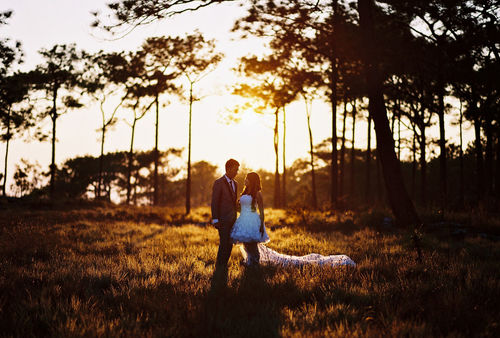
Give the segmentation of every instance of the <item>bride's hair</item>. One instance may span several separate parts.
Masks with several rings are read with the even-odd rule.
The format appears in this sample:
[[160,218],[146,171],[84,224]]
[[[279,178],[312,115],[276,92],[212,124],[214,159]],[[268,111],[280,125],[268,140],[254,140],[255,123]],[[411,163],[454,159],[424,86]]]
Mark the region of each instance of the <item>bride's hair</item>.
[[261,183],[260,178],[258,174],[254,172],[249,172],[246,177],[248,181],[248,183],[245,187],[241,195],[251,195],[252,197],[252,210],[256,210],[255,204],[256,202],[256,197],[258,192],[261,191]]

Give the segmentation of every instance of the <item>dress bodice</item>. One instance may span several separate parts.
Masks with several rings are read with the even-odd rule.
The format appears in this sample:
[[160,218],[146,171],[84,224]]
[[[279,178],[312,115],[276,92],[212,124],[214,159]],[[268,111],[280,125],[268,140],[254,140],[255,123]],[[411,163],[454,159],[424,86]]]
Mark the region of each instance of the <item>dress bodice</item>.
[[251,206],[252,204],[252,196],[250,195],[243,195],[240,197],[241,213],[252,212],[256,212],[254,211],[253,211]]

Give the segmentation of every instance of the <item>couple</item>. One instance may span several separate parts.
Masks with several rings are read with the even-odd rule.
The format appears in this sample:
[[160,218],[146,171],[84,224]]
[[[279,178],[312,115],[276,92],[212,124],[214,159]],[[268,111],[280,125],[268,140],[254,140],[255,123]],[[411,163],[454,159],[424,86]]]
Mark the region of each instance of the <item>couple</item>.
[[[243,244],[242,252],[244,259],[244,263],[248,266],[263,264],[268,264],[286,266],[301,266],[309,264],[332,266],[340,266],[344,265],[355,266],[354,262],[346,255],[338,255],[324,256],[317,254],[311,254],[304,256],[292,256],[279,253],[261,244],[270,241],[264,223],[264,208],[259,174],[252,172],[247,174],[244,189],[239,199],[237,195],[238,189],[237,184],[234,179],[238,173],[239,167],[238,161],[231,159],[225,163],[225,175],[215,181],[213,187],[211,207],[213,224],[218,231],[220,240],[216,263],[216,268],[227,269],[227,265],[231,252],[233,244],[239,243]],[[241,208],[239,217],[237,217],[238,204]]]

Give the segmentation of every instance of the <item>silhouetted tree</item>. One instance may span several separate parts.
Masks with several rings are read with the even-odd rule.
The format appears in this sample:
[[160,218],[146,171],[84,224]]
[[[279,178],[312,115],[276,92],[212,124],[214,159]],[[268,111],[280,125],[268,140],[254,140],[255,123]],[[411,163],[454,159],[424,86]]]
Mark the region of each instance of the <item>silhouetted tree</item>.
[[290,74],[284,59],[279,55],[272,54],[264,58],[250,57],[245,57],[241,59],[239,71],[255,82],[255,85],[242,84],[235,88],[234,93],[241,96],[258,101],[258,105],[254,109],[257,113],[273,112],[275,117],[274,134],[275,168],[274,197],[273,205],[277,208],[282,206],[283,198],[282,200],[283,191],[281,190],[279,168],[279,112],[289,103],[295,98],[298,92],[292,85]]
[[159,182],[158,178],[159,156],[158,146],[159,134],[159,122],[160,100],[160,95],[166,93],[179,93],[179,88],[172,82],[181,74],[176,64],[178,55],[177,54],[183,42],[179,37],[153,37],[148,39],[142,46],[142,50],[146,55],[146,67],[150,77],[156,80],[152,85],[152,89],[155,97],[156,116],[155,114],[155,141],[154,154],[155,158],[154,163],[153,205],[159,204]]
[[195,32],[194,34],[188,35],[183,39],[177,51],[178,55],[178,62],[177,66],[187,79],[188,83],[189,116],[188,129],[188,154],[187,169],[186,192],[186,214],[190,214],[191,204],[191,153],[192,131],[192,110],[194,101],[201,100],[193,95],[193,86],[200,81],[212,71],[221,60],[224,54],[216,52],[215,40],[206,40],[201,33]]
[[345,180],[345,166],[346,144],[346,131],[347,111],[347,107],[348,101],[347,92],[344,92],[344,100],[343,98],[344,104],[342,122],[342,132],[341,143],[340,156],[340,160],[339,167],[340,165],[339,178],[339,195],[341,198],[343,205],[345,201],[345,194],[344,190]]
[[[14,73],[14,67],[23,61],[23,54],[20,41],[12,42],[9,38],[0,39],[0,129],[5,131],[0,138],[5,142],[5,154],[3,178],[2,191],[3,196],[6,196],[6,192],[8,173],[8,158],[10,141],[15,135],[20,133],[28,128],[31,122],[31,117],[30,110],[19,106],[18,103],[26,99],[28,88],[24,74],[18,73]],[[12,11],[0,12],[0,26],[7,24],[7,20],[13,15]],[[2,175],[0,173],[0,180]]]
[[30,77],[35,89],[43,92],[46,100],[50,102],[49,106],[42,107],[41,117],[50,117],[52,124],[52,152],[50,170],[50,191],[51,197],[54,197],[56,166],[55,162],[56,142],[56,133],[57,121],[60,116],[73,109],[80,108],[82,105],[79,100],[81,94],[76,90],[83,87],[82,82],[84,52],[77,50],[75,44],[65,45],[66,44],[59,45],[57,44],[49,49],[41,49],[39,52],[45,62],[38,65],[34,71],[30,72]]
[[[89,94],[94,100],[98,102],[101,114],[101,125],[100,129],[101,135],[98,181],[96,193],[96,199],[101,197],[102,178],[104,159],[104,148],[106,135],[107,131],[115,125],[118,121],[116,114],[129,94],[128,89],[125,85],[127,79],[129,75],[127,71],[126,61],[123,55],[119,53],[105,53],[101,51],[93,55],[89,56],[85,72],[85,86]],[[109,109],[109,113],[107,113],[108,102],[118,96],[118,98]]]
[[387,117],[383,94],[382,80],[379,68],[379,61],[377,56],[375,47],[377,37],[375,29],[374,16],[375,7],[372,0],[358,0],[358,6],[360,18],[360,25],[364,40],[364,51],[363,56],[369,100],[370,100],[369,110],[375,124],[377,143],[377,152],[381,160],[386,189],[391,207],[396,218],[399,223],[408,225],[421,223],[419,218],[405,188],[399,162],[397,159],[394,148],[394,144]]
[[31,193],[41,188],[42,184],[43,174],[40,170],[40,165],[37,163],[30,163],[28,160],[21,158],[20,163],[16,164],[16,165],[13,177],[14,183],[11,185],[11,189],[16,197],[22,197]]
[[126,108],[130,109],[133,114],[131,122],[125,121],[131,127],[131,134],[130,145],[128,153],[127,180],[127,192],[126,203],[129,204],[131,200],[132,188],[132,174],[134,162],[134,152],[135,130],[138,121],[143,118],[155,102],[155,95],[151,88],[151,81],[156,80],[147,76],[145,64],[145,54],[140,52],[131,52],[126,57],[126,75],[121,79],[125,83],[127,94],[124,105]]
[[312,106],[312,98],[308,95],[304,93],[303,96],[304,98],[306,114],[308,131],[309,141],[310,151],[309,149],[310,155],[311,179],[311,196],[312,206],[315,210],[318,206],[317,194],[316,187],[315,161],[314,155],[313,136],[312,132],[310,118],[311,120]]
[[204,0],[206,1],[192,0],[179,1],[177,0],[115,0],[107,4],[108,9],[112,12],[115,21],[110,23],[109,21],[103,22],[100,17],[103,15],[98,11],[93,12],[95,20],[92,24],[93,27],[97,27],[117,35],[124,35],[139,26],[144,25],[148,25],[156,20],[160,20],[168,18],[178,14],[195,11],[213,4],[218,4],[224,2],[237,1],[235,0]]
[[351,200],[355,195],[355,187],[354,183],[355,171],[355,130],[356,124],[357,106],[356,99],[355,99],[351,102],[352,110],[352,129],[351,144],[350,177],[350,188]]
[[29,84],[27,83],[26,74],[22,73],[16,73],[12,75],[4,77],[0,77],[0,127],[6,131],[1,138],[6,143],[5,153],[4,172],[2,190],[3,196],[6,196],[7,179],[8,175],[7,171],[8,165],[9,144],[12,138],[23,133],[34,124],[34,117],[32,113],[32,107],[28,101]]

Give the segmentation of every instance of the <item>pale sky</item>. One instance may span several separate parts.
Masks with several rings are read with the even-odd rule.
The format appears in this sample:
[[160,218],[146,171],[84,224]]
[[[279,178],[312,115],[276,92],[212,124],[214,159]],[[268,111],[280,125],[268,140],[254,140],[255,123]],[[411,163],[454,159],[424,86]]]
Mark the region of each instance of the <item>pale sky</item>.
[[[207,76],[197,87],[206,98],[194,104],[193,125],[192,161],[205,160],[218,165],[221,173],[226,160],[232,157],[254,169],[263,168],[274,172],[273,125],[273,116],[259,116],[254,113],[247,113],[238,124],[225,125],[223,116],[236,104],[236,99],[230,95],[229,87],[238,80],[232,71],[239,57],[264,52],[265,42],[257,39],[240,40],[237,33],[229,33],[235,20],[245,14],[245,10],[234,3],[213,6],[137,29],[119,40],[108,40],[103,33],[89,28],[93,19],[90,12],[105,9],[106,0],[1,0],[0,10],[14,10],[8,25],[0,28],[0,36],[22,41],[26,61],[20,68],[24,70],[33,69],[40,61],[37,51],[42,48],[51,48],[54,44],[76,43],[77,47],[90,52],[131,50],[138,49],[146,38],[152,36],[184,35],[198,29],[207,37],[217,39],[217,49],[227,55],[216,70]],[[69,158],[87,154],[98,156],[100,149],[97,130],[100,124],[100,112],[94,104],[89,103],[86,107],[62,116],[58,121],[56,153],[56,163],[60,164]],[[164,96],[163,102],[170,100],[171,104],[163,108],[160,114],[160,132],[159,146],[162,151],[172,147],[185,147],[184,158],[187,159],[188,127],[188,106],[177,99]],[[304,106],[304,102],[296,102],[287,107],[287,144],[286,149],[287,165],[291,165],[295,159],[308,156],[309,143]],[[13,182],[11,178],[16,164],[22,158],[38,163],[47,168],[50,163],[51,151],[50,141],[42,142],[34,141],[27,143],[21,140],[12,141],[9,153],[9,172],[8,189]],[[331,112],[328,104],[318,101],[313,104],[312,123],[314,142],[318,143],[331,135]],[[138,123],[136,135],[135,149],[142,150],[152,149],[154,145],[154,112],[152,111]],[[108,133],[105,148],[106,152],[129,149],[130,129],[124,122],[120,122],[113,131]],[[361,120],[356,126],[356,147],[366,147],[366,122]],[[118,114],[120,119],[130,118],[131,112],[122,109]],[[4,146],[1,146],[0,167],[4,166]],[[452,138],[459,133],[451,127],[447,131]],[[466,131],[466,140],[472,139],[472,131]],[[339,136],[341,132],[340,118],[337,124]],[[45,126],[50,127],[50,120],[46,119]],[[352,125],[348,119],[348,131]],[[411,133],[405,132],[403,137]]]

